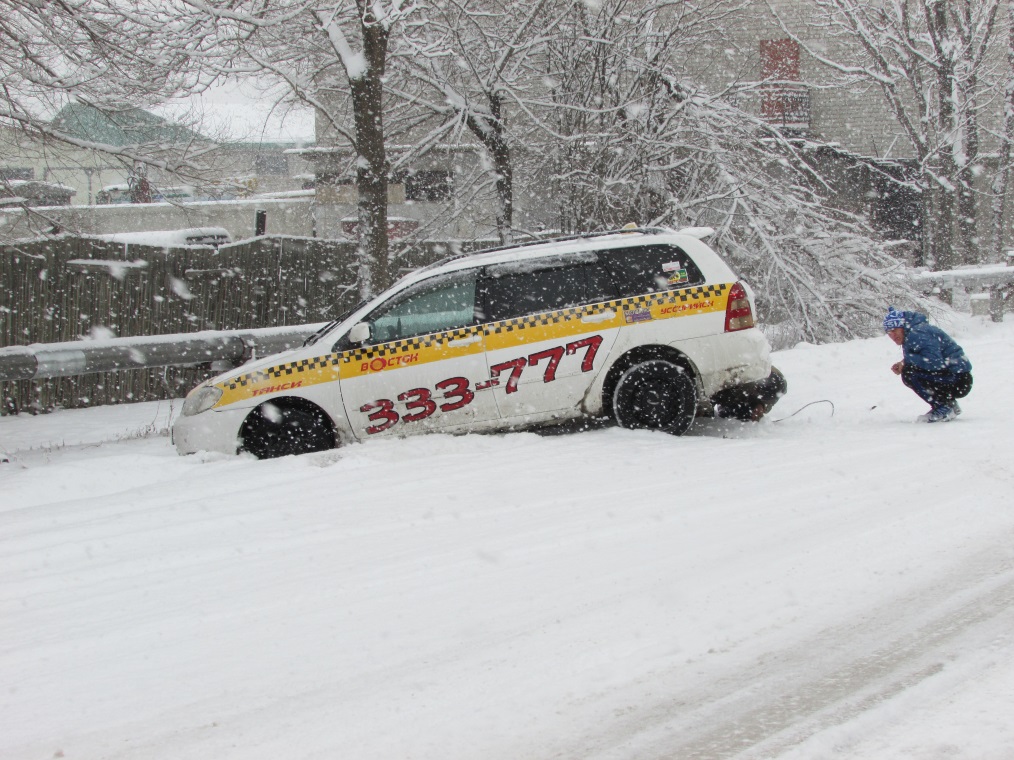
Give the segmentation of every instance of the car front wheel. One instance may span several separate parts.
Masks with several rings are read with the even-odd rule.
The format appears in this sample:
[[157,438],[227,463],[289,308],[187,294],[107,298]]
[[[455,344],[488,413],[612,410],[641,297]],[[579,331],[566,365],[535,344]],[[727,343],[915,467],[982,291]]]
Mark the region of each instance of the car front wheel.
[[623,428],[658,430],[681,436],[688,430],[694,421],[697,403],[695,383],[685,367],[663,360],[651,360],[634,365],[625,371],[618,381],[613,398],[613,410],[617,423]]
[[316,407],[296,407],[268,402],[256,408],[246,419],[241,430],[241,451],[249,452],[260,459],[302,454],[331,449],[337,445],[335,431],[330,421],[322,410]]

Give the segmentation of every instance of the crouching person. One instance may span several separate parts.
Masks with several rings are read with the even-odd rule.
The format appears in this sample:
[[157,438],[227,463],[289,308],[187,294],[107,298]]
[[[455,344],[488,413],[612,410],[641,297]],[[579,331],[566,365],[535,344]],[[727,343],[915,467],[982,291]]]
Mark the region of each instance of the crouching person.
[[952,420],[962,411],[956,399],[966,397],[972,386],[971,364],[961,347],[946,333],[938,327],[929,324],[925,315],[912,311],[899,311],[891,307],[882,324],[887,335],[903,349],[903,359],[892,366],[893,372],[901,376],[902,382],[931,406],[930,412],[920,416],[917,420],[931,423]]

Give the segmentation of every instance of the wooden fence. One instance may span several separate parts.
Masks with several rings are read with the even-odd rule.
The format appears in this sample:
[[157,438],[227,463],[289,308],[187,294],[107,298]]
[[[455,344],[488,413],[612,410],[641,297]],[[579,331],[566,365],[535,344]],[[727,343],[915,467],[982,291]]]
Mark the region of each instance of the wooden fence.
[[[264,237],[216,248],[196,247],[173,249],[112,243],[88,238],[63,237],[53,240],[0,247],[0,346],[58,342],[94,337],[172,334],[204,330],[242,329],[323,322],[340,314],[357,301],[354,243],[306,238]],[[121,371],[43,381],[20,381],[0,384],[3,401],[2,414],[178,397],[212,373],[209,366],[192,367]],[[415,268],[447,255],[449,246],[433,243],[393,253],[394,267]]]

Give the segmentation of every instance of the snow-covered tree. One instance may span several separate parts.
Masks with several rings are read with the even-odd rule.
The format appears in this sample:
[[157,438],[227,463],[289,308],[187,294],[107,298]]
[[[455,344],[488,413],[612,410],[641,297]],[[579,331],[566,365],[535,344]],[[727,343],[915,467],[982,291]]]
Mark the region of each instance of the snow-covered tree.
[[501,0],[435,0],[428,6],[424,35],[404,41],[409,54],[404,57],[408,74],[400,94],[436,116],[436,123],[426,136],[426,143],[439,139],[457,141],[464,136],[476,141],[483,149],[487,169],[482,176],[494,184],[495,228],[502,244],[513,240],[515,150],[523,147],[532,130],[546,92],[543,74],[546,50],[568,17],[583,5],[577,0],[539,0],[531,5]]
[[819,38],[833,45],[809,46],[796,29],[784,24],[783,29],[830,71],[837,73],[843,86],[874,86],[879,89],[905,140],[909,143],[917,165],[918,189],[922,198],[923,261],[940,269],[980,260],[982,248],[977,233],[978,194],[975,177],[986,169],[980,158],[983,114],[994,113],[1000,99],[993,47],[999,28],[1001,0],[810,0]]
[[[355,173],[358,195],[358,235],[360,247],[359,289],[363,297],[387,286],[390,280],[387,231],[388,189],[390,170],[387,145],[391,137],[392,100],[385,93],[392,37],[411,24],[418,7],[407,0],[281,0],[269,3],[262,0],[177,0],[178,15],[194,25],[204,24],[213,28],[201,50],[190,58],[193,69],[219,76],[256,76],[276,84],[281,100],[297,101],[315,108],[318,121],[318,139],[337,145],[336,156],[349,156],[348,170]],[[335,178],[333,170],[318,172],[324,179]]]
[[138,162],[170,171],[185,172],[198,168],[191,161],[194,154],[208,149],[209,145],[169,145],[159,142],[123,146],[91,142],[72,135],[50,118],[65,103],[76,101],[113,116],[138,107],[158,103],[181,92],[193,91],[199,82],[188,62],[196,46],[192,35],[173,35],[174,45],[164,45],[166,25],[171,25],[170,8],[161,5],[155,9],[116,0],[0,0],[0,124],[37,140],[51,141],[97,151],[123,161],[128,167]]
[[717,243],[758,291],[764,320],[782,325],[782,332],[814,342],[834,341],[871,333],[887,303],[915,301],[917,297],[903,277],[899,260],[862,218],[834,209],[830,187],[810,168],[811,156],[740,111],[701,92],[688,92],[681,110],[677,152],[683,166],[678,185],[672,189],[673,210],[664,218],[696,226],[715,226]]
[[1014,144],[1014,0],[1008,0],[1007,13],[1007,28],[1008,32],[1002,106],[1003,116],[999,139],[997,170],[992,184],[993,246],[992,257],[994,262],[1002,262],[1006,236],[1011,226],[1006,212],[1008,207],[1009,179],[1011,171],[1012,151]]
[[714,242],[757,288],[764,321],[780,323],[798,339],[825,341],[866,333],[888,302],[915,297],[896,275],[897,261],[862,219],[835,210],[828,202],[831,190],[811,166],[811,157],[764,122],[735,107],[732,92],[710,93],[692,83],[686,63],[696,47],[709,39],[725,8],[659,6],[657,14],[639,4],[608,0],[575,16],[573,25],[554,40],[548,60],[553,104],[552,121],[547,121],[543,184],[552,188],[559,212],[559,225],[566,231],[614,228],[627,222],[671,226],[710,226],[718,230]]

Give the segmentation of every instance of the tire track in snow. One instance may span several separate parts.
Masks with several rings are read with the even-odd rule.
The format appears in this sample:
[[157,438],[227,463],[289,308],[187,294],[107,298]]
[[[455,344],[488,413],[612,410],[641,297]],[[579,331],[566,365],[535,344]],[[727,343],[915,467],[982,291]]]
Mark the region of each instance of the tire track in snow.
[[[577,756],[588,758],[677,758],[681,760],[721,760],[729,758],[773,758],[826,729],[849,722],[938,673],[965,647],[952,647],[952,642],[981,628],[1004,633],[1014,629],[1014,563],[1008,550],[995,548],[979,553],[953,572],[850,623],[831,628],[784,651],[763,655],[741,669],[724,665],[725,673],[713,678],[705,689],[687,689],[655,704],[632,708],[607,734],[589,738]],[[666,674],[662,681],[687,683],[687,673]],[[707,683],[710,675],[703,670],[692,675],[695,683]]]

